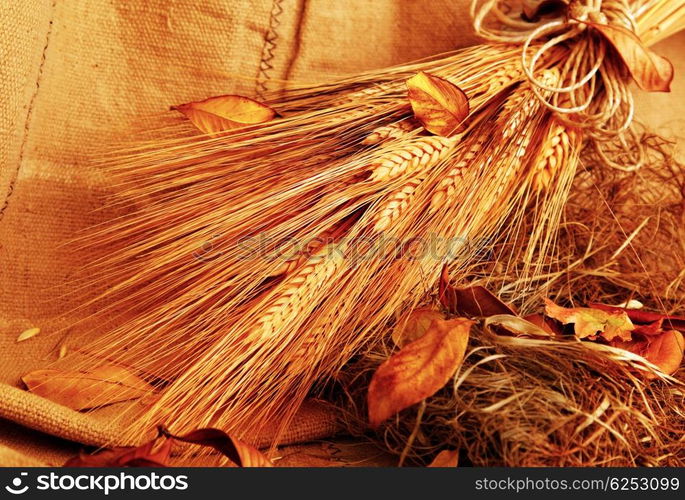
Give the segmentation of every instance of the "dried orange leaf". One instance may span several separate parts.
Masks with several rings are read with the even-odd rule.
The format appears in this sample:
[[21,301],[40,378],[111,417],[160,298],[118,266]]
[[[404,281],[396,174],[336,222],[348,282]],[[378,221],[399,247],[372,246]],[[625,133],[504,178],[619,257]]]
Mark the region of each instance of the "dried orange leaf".
[[627,314],[623,311],[607,311],[590,308],[565,308],[557,305],[547,299],[545,301],[545,311],[548,316],[557,320],[564,324],[574,324],[574,331],[576,336],[581,339],[586,338],[594,339],[595,336],[601,334],[606,340],[611,341],[617,338],[626,341],[631,340],[634,326]]
[[648,360],[660,368],[664,373],[671,374],[678,370],[682,362],[685,345],[685,341],[683,336],[679,331],[671,330],[655,337],[651,338],[644,356]]
[[451,285],[448,270],[446,265],[444,265],[441,272],[441,276],[439,282],[439,290],[438,299],[445,309],[450,313],[470,317],[487,317],[502,314],[517,315],[516,311],[502,301],[486,288],[478,285],[464,288],[457,288]]
[[517,315],[513,308],[506,304],[486,288],[482,286],[472,286],[465,288],[455,288],[456,300],[456,312],[461,315],[472,317],[487,317],[497,315]]
[[441,272],[441,276],[439,282],[439,287],[438,300],[447,311],[452,314],[456,313],[457,302],[456,289],[450,283],[450,277],[447,264],[444,264]]
[[673,329],[681,331],[685,331],[685,317],[681,316],[665,315],[661,313],[648,311],[624,308],[616,306],[612,306],[600,303],[589,303],[590,307],[607,311],[624,311],[634,324],[648,324],[660,321],[663,323],[666,328]]
[[515,335],[524,335],[540,337],[549,337],[554,335],[541,327],[521,317],[507,314],[498,314],[486,318],[483,324],[487,327],[497,326],[504,330]]
[[432,395],[444,386],[462,364],[468,342],[470,328],[473,322],[465,318],[457,318],[450,320],[434,320],[421,338],[407,345],[383,363],[374,374],[370,383],[367,398],[370,426],[376,427],[385,420],[400,411]]
[[270,121],[277,115],[272,108],[247,97],[236,95],[225,95],[210,98],[203,101],[192,102],[173,107],[171,108],[185,115],[198,129],[208,134],[213,135],[229,130]]
[[439,77],[424,72],[420,72],[406,82],[408,89],[408,97],[415,116],[425,129],[440,136],[448,137],[464,130],[464,122],[469,113],[469,103],[466,94],[457,86]]
[[563,335],[563,327],[558,321],[548,318],[541,314],[531,314],[524,317],[523,319],[541,328],[545,331],[552,336]]
[[229,435],[223,431],[213,428],[205,428],[196,430],[180,436],[173,435],[163,428],[159,430],[165,435],[179,441],[211,447],[223,454],[240,467],[273,467],[272,462],[258,450],[252,446],[240,440]]
[[31,338],[39,334],[40,332],[40,328],[37,328],[33,327],[35,328],[31,328],[24,331],[17,337],[16,342],[21,342]]
[[631,75],[641,89],[648,91],[670,92],[670,85],[674,76],[674,69],[672,63],[664,57],[660,56],[645,46],[638,36],[631,31],[621,26],[590,22],[585,23],[603,35],[606,39],[616,50],[625,64]]
[[154,393],[154,388],[144,380],[124,368],[113,365],[106,365],[88,372],[47,369],[33,371],[23,376],[22,380],[31,392],[50,400],[76,410],[83,410],[143,397]]
[[412,311],[406,321],[401,322],[394,330],[392,334],[392,338],[394,342],[398,347],[402,347],[407,344],[416,340],[423,336],[431,324],[435,320],[442,320],[446,318],[441,312],[429,307],[424,307]]
[[436,456],[433,460],[427,467],[457,467],[459,454],[457,450],[441,450]]

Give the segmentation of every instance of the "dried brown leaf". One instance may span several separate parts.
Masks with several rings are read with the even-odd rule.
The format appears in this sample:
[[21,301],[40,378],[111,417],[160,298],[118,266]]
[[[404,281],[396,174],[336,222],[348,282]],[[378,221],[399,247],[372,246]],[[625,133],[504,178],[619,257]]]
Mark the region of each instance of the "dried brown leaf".
[[33,371],[23,376],[22,380],[31,392],[50,400],[76,410],[83,410],[148,396],[154,392],[154,388],[144,380],[124,368],[114,365],[105,365],[89,372],[73,371],[63,371],[52,369],[45,369]]
[[393,330],[392,337],[395,344],[400,348],[411,342],[416,340],[423,336],[434,320],[444,320],[445,316],[441,312],[429,307],[423,307],[412,311],[406,321],[402,322]]
[[539,337],[549,337],[554,335],[541,327],[521,317],[507,314],[499,314],[497,315],[489,316],[484,321],[484,326],[489,327],[494,325],[507,332],[516,335],[523,335]]
[[408,95],[415,117],[423,126],[427,130],[437,135],[448,137],[464,130],[464,122],[469,113],[469,102],[465,93],[457,86],[439,77],[423,72],[419,72],[407,81]]
[[664,314],[655,312],[626,308],[598,303],[590,303],[590,307],[612,312],[618,312],[622,311],[626,313],[633,323],[643,324],[648,324],[661,321],[664,327],[681,331],[685,331],[685,317]]
[[433,460],[427,467],[457,467],[458,463],[459,453],[457,450],[441,450],[436,456]]
[[563,334],[563,327],[558,321],[545,317],[541,314],[532,314],[524,317],[525,320],[541,328],[553,336],[559,336]]
[[163,428],[159,431],[169,437],[179,441],[213,448],[224,455],[237,465],[241,467],[273,467],[272,462],[258,450],[252,446],[218,429],[210,428],[199,429],[180,436],[173,435]]
[[674,76],[674,69],[672,63],[664,57],[658,55],[647,47],[636,34],[624,27],[593,22],[585,23],[601,33],[605,38],[617,51],[631,75],[640,88],[647,91],[670,92],[670,85]]
[[517,315],[513,308],[506,304],[484,287],[480,286],[474,286],[465,288],[456,288],[455,291],[457,302],[456,311],[458,314],[470,317],[487,317],[497,315]]
[[644,357],[657,366],[666,374],[671,374],[678,370],[682,362],[685,345],[685,341],[683,336],[679,331],[671,330],[664,333],[651,339]]
[[225,131],[262,123],[270,121],[276,116],[276,112],[268,106],[247,97],[236,95],[225,95],[212,97],[202,101],[191,102],[171,108],[185,115],[198,129],[207,134],[214,135]]
[[444,386],[462,364],[468,342],[470,328],[473,322],[465,318],[458,318],[450,320],[434,320],[424,335],[417,340],[407,345],[384,362],[373,375],[369,388],[367,398],[370,426],[376,427],[385,420],[400,411],[432,395]]
[[451,285],[448,270],[445,264],[442,269],[439,284],[438,299],[445,309],[451,314],[458,314],[462,316],[473,317],[486,317],[504,314],[517,316],[516,311],[511,307],[503,302],[483,286],[474,286],[463,288],[457,288]]
[[564,324],[574,324],[574,331],[576,336],[581,339],[586,338],[593,340],[599,334],[609,342],[617,338],[626,341],[631,340],[634,326],[627,314],[623,311],[612,312],[593,308],[564,308],[547,299],[545,299],[545,311],[548,316],[559,321]]

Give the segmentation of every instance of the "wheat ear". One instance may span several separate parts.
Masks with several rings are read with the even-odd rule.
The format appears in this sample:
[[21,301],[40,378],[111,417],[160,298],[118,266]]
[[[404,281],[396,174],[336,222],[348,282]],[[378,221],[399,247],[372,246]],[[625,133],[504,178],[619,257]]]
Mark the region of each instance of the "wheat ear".
[[418,138],[389,152],[381,158],[372,168],[370,180],[378,182],[390,180],[406,173],[427,169],[444,159],[458,142],[458,137],[449,138],[432,136]]
[[[541,104],[532,91],[529,84],[524,84],[518,88],[508,97],[503,106],[503,110],[496,122],[501,129],[501,141],[503,145],[509,143],[501,158],[497,158],[503,168],[497,171],[497,181],[493,193],[496,200],[509,185],[527,163],[526,154],[529,150],[534,131],[530,123],[535,114],[541,108]],[[545,85],[552,86],[557,84],[559,77],[558,71],[546,70],[541,73],[541,80]]]
[[534,164],[532,182],[533,188],[537,193],[547,189],[556,172],[569,158],[578,142],[579,135],[576,129],[570,128],[555,119],[544,141],[540,152]]
[[342,245],[326,244],[319,249],[316,253],[308,258],[301,268],[286,278],[278,288],[278,292],[264,312],[258,319],[254,330],[258,337],[273,335],[277,332],[293,318],[299,315],[302,308],[310,302],[312,297],[335,273],[341,266],[344,258]]
[[[486,130],[470,141],[467,147],[460,155],[456,163],[452,166],[441,180],[432,196],[430,207],[430,213],[441,209],[445,203],[449,203],[456,194],[457,187],[462,180],[464,171],[467,167],[482,168],[491,160],[490,156],[481,158],[478,165],[471,165],[483,149],[491,133]],[[504,104],[504,111],[500,116],[507,116],[502,136],[505,140],[511,137],[520,125],[522,117],[529,116],[538,105],[536,99],[523,89],[516,89]],[[523,72],[518,61],[504,65],[496,71],[484,89],[486,94],[491,96],[521,80],[523,76]]]
[[363,145],[373,145],[380,144],[403,137],[409,132],[418,127],[411,119],[406,119],[400,121],[379,127],[373,130],[361,143]]
[[500,91],[512,85],[525,79],[525,74],[521,65],[521,61],[517,59],[499,66],[492,74],[488,74],[485,82],[474,93],[475,95],[484,94],[491,97]]
[[482,133],[468,143],[467,148],[459,155],[459,159],[453,164],[438,185],[431,198],[430,211],[434,212],[440,209],[449,200],[453,198],[456,192],[456,187],[461,181],[464,170],[471,165],[476,158],[483,149],[490,133]]
[[378,211],[373,220],[373,231],[381,231],[385,230],[405,212],[408,207],[415,192],[421,182],[425,179],[427,172],[423,171],[410,179],[402,186],[388,195],[386,201],[379,207]]
[[333,227],[321,233],[318,237],[317,237],[307,242],[304,248],[291,257],[284,261],[279,268],[278,268],[268,276],[273,277],[294,273],[293,272],[310,259],[314,255],[325,245],[333,241],[337,228]]

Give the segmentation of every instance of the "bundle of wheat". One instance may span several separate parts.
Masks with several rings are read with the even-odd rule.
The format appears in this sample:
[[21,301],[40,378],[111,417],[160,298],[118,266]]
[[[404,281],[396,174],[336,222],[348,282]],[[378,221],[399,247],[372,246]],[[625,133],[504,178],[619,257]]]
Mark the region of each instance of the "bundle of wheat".
[[[683,399],[685,365],[676,366],[671,376],[645,376],[645,360],[623,350],[562,336],[547,340],[502,335],[482,326],[472,333],[463,365],[439,391],[384,422],[375,433],[369,433],[366,402],[372,375],[398,349],[393,332],[404,322],[400,319],[341,372],[329,397],[336,399],[352,433],[369,438],[407,463],[427,463],[442,449],[459,449],[460,462],[478,466],[683,466],[685,462]],[[471,267],[469,284],[485,285],[515,303],[523,314],[538,312],[545,296],[581,305],[596,302],[629,303],[666,314],[682,314],[684,293],[683,270],[685,236],[680,223],[685,213],[684,166],[674,161],[670,146],[651,134],[642,134],[641,141],[648,148],[648,163],[639,171],[625,172],[607,167],[590,151],[583,153],[588,167],[576,176],[552,255],[544,269],[521,291],[520,282],[530,279],[525,262],[527,235],[493,242],[491,258]],[[525,219],[523,234],[535,230],[535,216]],[[435,303],[435,293],[427,293],[426,304]],[[504,269],[496,269],[503,261],[513,263]]]
[[[160,397],[128,430],[133,437],[163,420],[175,431],[214,424],[239,433],[255,432],[276,418],[286,423],[317,379],[333,375],[357,349],[375,335],[398,310],[415,305],[438,276],[443,262],[450,261],[454,274],[465,270],[507,222],[507,232],[516,233],[516,216],[532,210],[538,219],[528,245],[543,261],[575,172],[581,138],[600,139],[628,125],[631,117],[627,66],[613,51],[610,35],[599,36],[604,26],[638,30],[642,35],[675,31],[683,25],[685,13],[657,0],[573,2],[586,10],[533,22],[510,21],[521,14],[516,2],[490,0],[474,10],[477,28],[498,42],[462,50],[442,58],[357,76],[334,84],[292,89],[267,103],[279,112],[280,118],[208,136],[191,135],[185,125],[117,157],[110,171],[120,179],[117,204],[126,214],[89,234],[89,251],[106,250],[106,254],[87,265],[89,283],[108,284],[101,312],[120,324],[90,345],[88,365],[105,359],[131,367],[163,387]],[[407,100],[405,82],[418,73],[458,86],[467,96],[470,112],[450,132],[435,134]],[[632,74],[637,79],[670,80],[656,69],[647,76]],[[652,60],[663,62],[632,38]],[[491,31],[503,19],[510,19],[502,29]],[[553,45],[537,39],[551,34]],[[283,248],[294,248],[296,253],[284,256]],[[530,272],[536,272],[538,265],[530,259]]]

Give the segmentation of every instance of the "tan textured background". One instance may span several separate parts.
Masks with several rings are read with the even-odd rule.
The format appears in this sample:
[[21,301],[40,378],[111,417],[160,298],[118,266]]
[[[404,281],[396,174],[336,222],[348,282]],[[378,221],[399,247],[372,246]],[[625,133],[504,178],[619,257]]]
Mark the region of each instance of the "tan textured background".
[[[112,0],[104,3],[85,0],[6,0],[0,3],[0,58],[2,66],[0,85],[0,374],[0,383],[20,387],[19,376],[52,360],[70,322],[70,303],[62,298],[69,292],[78,259],[58,246],[107,214],[95,213],[108,190],[108,180],[89,160],[136,127],[152,126],[170,105],[232,92],[258,96],[266,90],[278,89],[284,79],[310,83],[353,72],[399,63],[474,43],[464,0],[217,0],[202,2],[190,0]],[[68,442],[54,439],[0,419],[0,444],[57,464],[78,447]],[[639,116],[671,134],[680,135],[685,114],[685,80],[678,76],[672,95],[639,95]],[[657,48],[685,71],[685,36],[681,35]],[[41,335],[22,344],[14,343],[18,333],[31,326],[42,327]],[[17,463],[17,456],[0,450],[0,464]],[[6,411],[0,415],[17,420],[16,414]]]

